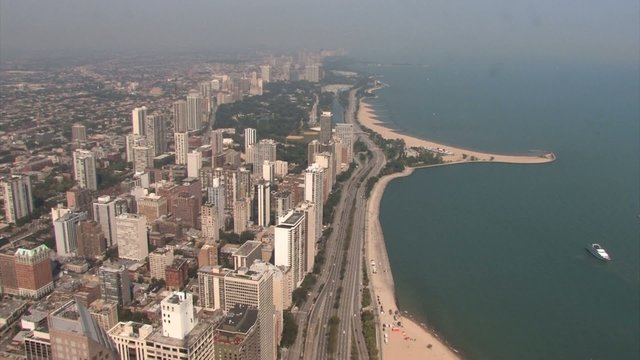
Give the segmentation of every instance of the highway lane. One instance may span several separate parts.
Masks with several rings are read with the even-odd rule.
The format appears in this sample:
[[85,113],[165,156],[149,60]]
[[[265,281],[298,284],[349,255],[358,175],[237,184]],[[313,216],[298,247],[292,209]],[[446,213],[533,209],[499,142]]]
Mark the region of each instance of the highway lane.
[[352,227],[352,233],[347,235],[352,238],[348,249],[345,276],[341,284],[336,284],[334,288],[341,286],[343,290],[339,309],[334,313],[325,307],[322,318],[317,320],[326,325],[332,315],[336,314],[340,319],[337,349],[333,357],[327,353],[326,347],[319,347],[315,354],[317,359],[327,359],[331,358],[344,359],[350,358],[351,350],[351,342],[355,340],[360,358],[367,359],[368,355],[364,341],[360,316],[361,304],[361,295],[362,263],[364,240],[364,228],[366,211],[365,186],[367,179],[379,173],[385,163],[384,155],[367,136],[363,134],[353,118],[356,107],[355,91],[350,91],[350,105],[344,120],[353,124],[358,140],[363,141],[372,152],[373,158],[367,162],[366,173],[357,183],[358,187],[354,205],[355,210]]
[[320,313],[324,314],[328,307],[330,310],[334,304],[325,304],[328,297],[332,297],[335,292],[335,279],[339,271],[337,267],[338,258],[337,251],[341,245],[345,235],[346,227],[344,223],[348,217],[354,198],[355,181],[364,170],[363,166],[359,165],[350,179],[343,184],[342,196],[338,204],[335,209],[335,214],[332,225],[333,232],[325,242],[325,263],[323,267],[323,271],[319,274],[316,284],[312,290],[306,302],[296,314],[296,318],[299,325],[299,334],[293,346],[289,350],[288,359],[299,359],[304,352],[304,348],[309,346],[308,344],[315,343],[316,335],[323,331],[325,327],[310,327],[308,322],[315,314]]
[[[287,359],[328,359],[332,358],[349,359],[351,352],[351,343],[355,341],[359,359],[368,358],[360,321],[362,265],[364,238],[364,229],[366,210],[365,185],[368,178],[377,174],[385,163],[384,155],[358,126],[354,119],[356,104],[355,90],[351,90],[349,96],[349,105],[345,115],[345,121],[354,124],[354,132],[359,140],[364,142],[372,152],[372,158],[363,162],[358,161],[358,166],[350,178],[343,186],[342,197],[336,207],[332,233],[325,243],[325,264],[316,284],[310,293],[309,298],[298,312],[294,314],[299,326],[298,336],[294,344],[285,354]],[[338,340],[335,353],[328,353],[327,345],[329,326],[329,319],[335,314],[341,319],[338,328]],[[339,279],[343,256],[343,244],[347,236],[352,237],[347,252],[344,279]],[[338,309],[334,308],[336,293],[342,285],[342,294]],[[353,209],[353,221],[351,234],[347,234],[348,222]]]

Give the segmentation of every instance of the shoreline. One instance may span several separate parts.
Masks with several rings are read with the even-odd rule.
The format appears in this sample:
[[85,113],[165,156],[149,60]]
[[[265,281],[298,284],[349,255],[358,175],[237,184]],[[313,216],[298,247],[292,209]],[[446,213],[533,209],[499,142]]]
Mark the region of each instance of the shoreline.
[[[401,139],[405,141],[405,146],[407,150],[413,147],[420,147],[437,150],[442,150],[441,154],[442,158],[445,163],[460,163],[483,162],[514,164],[542,164],[552,162],[556,160],[556,155],[552,152],[542,152],[538,154],[526,155],[517,155],[494,153],[460,147],[413,136],[396,129],[391,128],[377,117],[371,105],[365,102],[366,98],[360,98],[358,101],[357,120],[361,127],[369,129],[377,133],[385,139]],[[366,91],[370,94],[375,94],[375,92],[386,85],[382,84]]]
[[[401,139],[405,141],[406,148],[419,147],[442,150],[444,163],[414,167],[406,167],[404,171],[384,176],[375,185],[367,202],[366,221],[366,233],[365,262],[370,281],[370,289],[380,332],[378,338],[381,359],[412,358],[443,360],[463,360],[461,354],[427,324],[416,321],[410,313],[399,309],[393,277],[379,215],[382,197],[388,184],[395,179],[411,175],[418,168],[435,167],[470,163],[542,164],[555,161],[557,156],[552,152],[535,155],[510,155],[485,152],[457,147],[415,137],[390,128],[376,117],[371,105],[364,102],[365,98],[359,98],[356,121],[362,126],[379,134],[386,139]],[[403,325],[397,331],[383,330],[381,324],[388,324],[394,321],[388,310],[399,311],[398,321]],[[371,94],[385,85],[381,84],[366,91]],[[376,275],[372,270],[371,261],[375,261]],[[385,313],[378,312],[381,305]]]
[[[388,343],[384,342],[383,334],[381,325],[378,330],[380,333],[379,340],[381,359],[423,359],[446,360],[462,360],[460,354],[451,346],[433,329],[426,324],[418,322],[410,313],[401,310],[398,306],[392,272],[380,222],[379,213],[381,200],[387,185],[395,179],[408,176],[414,172],[415,168],[406,167],[404,171],[382,177],[376,184],[367,203],[366,219],[367,227],[366,233],[367,237],[365,252],[367,268],[371,269],[370,260],[375,261],[377,271],[375,275],[368,269],[372,302],[376,307],[374,311],[379,324],[388,324],[393,321],[392,316],[388,314],[388,310],[399,311],[399,320],[402,324],[398,331],[385,330],[384,333],[388,334]],[[384,315],[378,311],[381,305],[384,310]],[[441,166],[450,164],[440,164],[434,166]]]

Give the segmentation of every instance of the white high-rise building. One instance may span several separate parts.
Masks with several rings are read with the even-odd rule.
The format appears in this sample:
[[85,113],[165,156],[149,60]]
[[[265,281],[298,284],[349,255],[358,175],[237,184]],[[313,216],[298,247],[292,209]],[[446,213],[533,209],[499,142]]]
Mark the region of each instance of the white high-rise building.
[[125,213],[117,216],[115,220],[116,226],[116,234],[119,256],[120,258],[138,261],[143,261],[148,255],[147,221],[145,217],[140,215]]
[[0,181],[0,186],[2,187],[5,211],[5,216],[8,223],[14,223],[32,213],[34,209],[30,178],[26,175],[11,175]]
[[244,138],[245,150],[251,145],[255,144],[257,140],[256,138],[257,132],[256,134],[256,129],[250,128],[245,128],[244,133]]
[[263,164],[263,171],[262,176],[263,180],[270,182],[273,182],[275,178],[275,168],[276,162],[265,161]]
[[322,233],[322,223],[317,223],[316,212],[316,207],[314,203],[304,201],[296,209],[296,210],[305,214],[305,230],[306,228],[305,241],[304,268],[306,273],[312,272],[314,267],[316,252],[316,244],[317,240],[316,235],[318,232]]
[[173,114],[174,128],[174,132],[188,132],[187,121],[187,102],[184,100],[179,100],[173,103]]
[[175,163],[179,165],[187,165],[187,155],[189,147],[188,139],[189,137],[187,132],[177,132],[174,134],[175,146]]
[[219,228],[220,229],[224,229],[225,215],[226,199],[227,195],[224,186],[223,186],[219,177],[212,178],[212,186],[207,188],[207,197],[208,201],[216,208],[216,222]]
[[194,316],[193,295],[185,292],[174,292],[161,301],[162,333],[163,336],[181,340],[185,339],[186,335],[198,324],[198,318]]
[[194,130],[198,130],[202,127],[202,123],[203,117],[205,113],[205,108],[204,99],[199,92],[195,91],[196,92],[190,92],[187,96],[186,112],[187,118],[187,130],[191,131]]
[[150,253],[148,257],[149,261],[149,265],[150,275],[152,279],[160,280],[161,279],[166,280],[165,271],[166,267],[172,265],[174,260],[173,248],[170,247],[166,248],[159,248]]
[[90,150],[74,150],[73,156],[74,168],[74,177],[80,188],[86,188],[92,190],[97,190],[97,182],[95,160],[93,153]]
[[146,135],[145,120],[147,108],[145,106],[133,108],[132,115],[132,128],[133,126],[132,133],[135,135],[139,135],[143,136]]
[[333,154],[329,152],[323,152],[316,155],[315,159],[317,164],[325,170],[325,174],[324,181],[325,185],[323,194],[325,201],[327,199],[329,194],[332,190],[336,178],[335,171],[335,163]]
[[264,227],[268,227],[271,223],[271,186],[269,182],[262,181],[255,185],[255,190],[256,194],[255,197],[257,214],[256,218],[256,222],[258,226]]
[[147,115],[145,118],[145,123],[147,142],[148,145],[154,147],[154,156],[161,155],[167,151],[166,142],[166,131],[165,120],[164,116],[158,115]]
[[292,272],[294,288],[299,287],[303,280],[306,271],[305,267],[306,230],[305,212],[292,211],[280,220],[274,231],[274,237],[275,265],[290,267]]
[[202,152],[195,150],[188,153],[187,156],[187,177],[199,177],[199,173],[202,166]]
[[77,227],[79,222],[86,219],[88,213],[84,212],[68,212],[55,220],[53,222],[56,244],[56,251],[58,256],[71,256],[77,251]]
[[324,169],[316,164],[314,164],[305,170],[305,195],[304,197],[305,201],[313,202],[316,206],[316,241],[321,238],[322,232],[323,200],[324,200]]
[[100,224],[105,237],[107,240],[107,247],[110,247],[116,244],[116,226],[115,217],[121,213],[116,205],[117,205],[118,199],[113,199],[108,196],[100,196],[93,204],[93,219]]

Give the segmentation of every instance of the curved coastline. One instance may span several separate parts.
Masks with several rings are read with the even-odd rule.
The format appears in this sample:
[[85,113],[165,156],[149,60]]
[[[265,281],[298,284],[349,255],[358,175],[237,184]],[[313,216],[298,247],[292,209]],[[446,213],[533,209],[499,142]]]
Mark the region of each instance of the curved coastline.
[[[377,270],[376,274],[370,274],[370,284],[374,299],[378,299],[385,312],[384,314],[378,313],[380,323],[390,324],[393,320],[388,313],[388,309],[400,311],[400,319],[402,326],[398,332],[387,330],[388,338],[388,343],[380,342],[381,359],[424,359],[447,360],[462,360],[457,351],[452,347],[433,330],[426,325],[415,321],[411,315],[399,308],[395,292],[395,286],[379,216],[380,204],[386,186],[394,179],[411,175],[416,169],[407,167],[403,172],[391,174],[383,177],[374,186],[367,204],[366,219],[367,224],[365,253],[367,266],[371,260],[375,261]],[[433,166],[451,165],[449,164],[442,164]]]
[[[418,168],[435,167],[479,162],[486,163],[531,164],[541,164],[555,161],[556,157],[552,151],[539,155],[510,155],[490,153],[450,146],[424,139],[417,138],[386,127],[384,123],[377,119],[371,105],[363,102],[361,97],[358,103],[357,120],[361,126],[371,129],[387,139],[403,139],[407,147],[442,148],[448,152],[443,158],[444,164],[419,166],[414,168],[407,167],[404,171],[382,177],[375,185],[367,202],[366,221],[366,234],[367,238],[365,252],[367,266],[371,281],[374,303],[383,307],[385,313],[376,313],[380,323],[387,324],[394,320],[388,314],[388,309],[400,311],[402,326],[398,332],[386,330],[388,341],[386,344],[380,334],[379,343],[382,359],[412,358],[446,360],[461,360],[460,352],[451,346],[427,325],[414,320],[410,314],[399,309],[393,277],[379,216],[381,200],[387,185],[394,179],[411,175]],[[369,264],[370,260],[376,262],[377,273],[373,275]],[[381,84],[367,91],[371,93],[385,85]]]
[[[378,119],[371,105],[365,102],[366,98],[359,99],[357,118],[361,126],[365,127],[379,134],[386,139],[401,139],[405,141],[406,148],[419,147],[442,150],[443,159],[445,163],[489,162],[497,163],[518,164],[539,164],[552,162],[556,160],[556,155],[552,152],[542,152],[538,154],[526,155],[518,155],[487,152],[450,145],[422,138],[415,137],[392,128]],[[388,85],[380,83],[375,87],[366,91],[373,95],[376,91]]]

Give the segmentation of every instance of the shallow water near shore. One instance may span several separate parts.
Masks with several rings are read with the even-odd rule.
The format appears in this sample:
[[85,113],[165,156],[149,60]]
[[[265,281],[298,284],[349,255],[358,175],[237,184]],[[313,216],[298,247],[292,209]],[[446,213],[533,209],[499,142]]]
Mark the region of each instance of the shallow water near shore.
[[[381,221],[394,276],[400,308],[411,312],[417,320],[426,322],[470,359],[632,359],[640,356],[640,297],[639,235],[640,231],[639,126],[637,68],[510,64],[497,73],[478,66],[376,67],[382,81],[390,85],[378,92],[378,98],[369,101],[393,127],[434,140],[490,151],[522,153],[532,149],[554,150],[559,160],[543,165],[468,164],[417,170],[411,177],[396,179],[388,186],[381,204]],[[596,242],[602,244],[615,260],[604,264],[587,253],[585,245]]]

